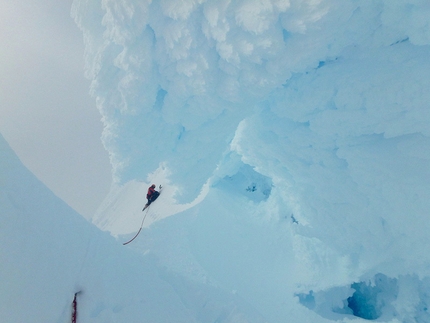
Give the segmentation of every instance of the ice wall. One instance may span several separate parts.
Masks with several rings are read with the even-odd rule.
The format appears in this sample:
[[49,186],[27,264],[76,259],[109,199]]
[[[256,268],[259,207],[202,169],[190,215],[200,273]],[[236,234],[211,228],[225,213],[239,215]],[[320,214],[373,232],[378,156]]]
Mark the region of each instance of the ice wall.
[[[96,99],[105,124],[104,143],[110,154],[117,182],[124,182],[137,177],[143,179],[162,162],[167,162],[172,171],[172,179],[182,187],[186,184],[188,189],[181,191],[185,200],[192,199],[211,175],[233,136],[239,121],[264,109],[279,111],[295,120],[305,119],[311,113],[330,109],[326,103],[337,87],[315,91],[298,88],[297,78],[310,73],[322,82],[318,68],[327,63],[333,63],[351,85],[353,93],[343,91],[336,94],[336,102],[345,115],[344,122],[354,122],[359,105],[374,113],[362,117],[376,117],[374,124],[384,119],[380,128],[359,129],[355,135],[391,132],[395,123],[403,123],[402,111],[411,111],[405,116],[409,123],[397,128],[396,133],[415,132],[410,126],[420,109],[407,106],[408,96],[425,87],[425,70],[397,69],[401,63],[415,56],[415,49],[425,53],[429,38],[427,21],[428,5],[422,1],[374,1],[220,1],[99,1],[75,0],[72,13],[84,33],[86,44],[87,75],[93,81],[91,90]],[[385,90],[378,98],[383,102],[364,102],[360,95],[370,83],[363,73],[359,73],[361,64],[369,67],[366,57],[381,68],[375,75],[389,71],[391,78],[397,79],[396,86],[389,86],[383,79],[375,80],[373,86],[384,85]],[[406,56],[391,47],[403,41],[410,51]],[[344,58],[356,66],[355,74],[347,74]],[[307,97],[299,104],[289,103],[290,98],[300,99],[305,93]],[[324,127],[330,116],[326,113],[319,123]],[[406,72],[414,76],[414,82],[408,82]],[[407,91],[397,91],[404,84]],[[385,62],[385,69],[381,66],[376,62]]]
[[[430,4],[423,0],[338,1],[334,0],[248,1],[104,1],[74,0],[73,14],[86,39],[87,72],[105,124],[103,140],[110,153],[117,183],[146,179],[161,163],[169,168],[171,184],[179,187],[177,198],[182,202],[194,199],[204,183],[211,183],[211,192],[201,206],[208,218],[220,216],[212,198],[224,203],[226,193],[238,197],[230,203],[254,203],[256,212],[243,208],[243,212],[261,219],[268,227],[288,219],[287,240],[294,253],[282,256],[280,268],[289,269],[288,262],[294,262],[293,273],[285,279],[285,288],[302,303],[326,319],[336,319],[331,313],[350,315],[360,312],[354,304],[361,296],[363,308],[369,303],[385,302],[390,304],[412,293],[415,301],[409,308],[399,301],[395,310],[374,306],[374,315],[390,320],[397,315],[404,320],[414,317],[424,317],[428,301],[421,289],[429,275],[428,238],[430,144],[429,133],[429,104]],[[371,279],[374,285],[379,277],[384,277],[378,288],[387,292],[390,297],[365,286]],[[209,261],[206,270],[217,266]],[[239,223],[246,225],[245,217]]]

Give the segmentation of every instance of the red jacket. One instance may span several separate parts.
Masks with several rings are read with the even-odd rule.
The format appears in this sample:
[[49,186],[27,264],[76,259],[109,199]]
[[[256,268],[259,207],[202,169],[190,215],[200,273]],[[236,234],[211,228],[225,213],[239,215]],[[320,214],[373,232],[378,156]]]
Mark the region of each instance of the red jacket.
[[155,191],[155,190],[152,186],[148,188],[147,199],[149,199]]

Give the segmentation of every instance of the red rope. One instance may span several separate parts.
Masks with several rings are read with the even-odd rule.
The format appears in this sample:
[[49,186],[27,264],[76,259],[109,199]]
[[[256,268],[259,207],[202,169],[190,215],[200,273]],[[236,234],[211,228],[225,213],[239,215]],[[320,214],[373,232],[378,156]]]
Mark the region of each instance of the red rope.
[[72,305],[72,323],[76,323],[77,321],[77,293],[75,293]]

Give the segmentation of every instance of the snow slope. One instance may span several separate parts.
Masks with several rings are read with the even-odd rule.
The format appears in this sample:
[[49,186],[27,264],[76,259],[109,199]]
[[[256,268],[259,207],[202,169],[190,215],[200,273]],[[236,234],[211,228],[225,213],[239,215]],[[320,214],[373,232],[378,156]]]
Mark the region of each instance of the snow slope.
[[116,242],[109,234],[101,232],[54,195],[24,167],[1,136],[0,138],[0,241],[2,246],[0,256],[0,313],[3,321],[10,323],[33,322],[70,322],[73,296],[77,292],[78,312],[78,322],[202,322],[206,320],[229,322],[244,320],[248,322],[264,322],[259,314],[236,295],[210,285],[196,282],[177,275],[159,264],[156,256],[150,254],[142,256]]

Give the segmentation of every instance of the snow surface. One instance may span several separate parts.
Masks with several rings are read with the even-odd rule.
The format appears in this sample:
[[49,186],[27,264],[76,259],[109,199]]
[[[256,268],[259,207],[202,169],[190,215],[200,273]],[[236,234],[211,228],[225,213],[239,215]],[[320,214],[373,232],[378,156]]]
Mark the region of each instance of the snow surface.
[[77,292],[78,322],[200,322],[204,321],[255,322],[264,322],[263,318],[239,296],[217,286],[191,280],[168,269],[153,255],[149,254],[144,257],[118,243],[108,234],[99,230],[74,211],[58,198],[25,168],[0,135],[0,201],[1,209],[0,242],[2,246],[0,254],[0,310],[2,322],[70,322],[73,297]]
[[[43,189],[26,175],[6,147],[0,164],[10,178],[1,182],[6,216],[2,217],[1,238],[7,254],[1,257],[27,263],[30,270],[18,276],[20,266],[2,262],[1,270],[14,297],[2,311],[12,317],[11,322],[22,322],[19,315],[32,315],[39,310],[50,321],[65,322],[74,292],[83,290],[78,297],[84,322],[365,322],[430,322],[430,220],[430,91],[430,3],[425,0],[287,0],[183,0],[138,1],[134,0],[74,0],[72,14],[85,38],[87,72],[104,124],[103,143],[110,154],[115,184],[92,220],[105,234],[85,222]],[[130,245],[121,246],[139,230],[146,190],[151,183],[164,184],[164,192],[148,211],[142,232]],[[27,313],[16,308],[29,308],[19,294],[25,293],[33,302]],[[42,289],[52,290],[52,302],[38,295]],[[34,206],[25,208],[27,196],[33,196]],[[25,241],[10,245],[9,240]]]

